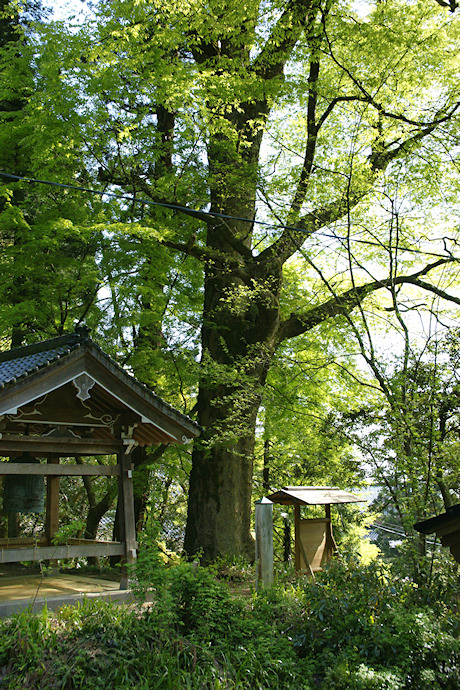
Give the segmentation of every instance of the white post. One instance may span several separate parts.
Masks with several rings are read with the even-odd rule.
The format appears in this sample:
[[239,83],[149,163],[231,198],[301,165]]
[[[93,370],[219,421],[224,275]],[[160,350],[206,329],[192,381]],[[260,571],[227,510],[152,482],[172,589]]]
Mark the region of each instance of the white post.
[[269,586],[273,584],[273,503],[268,499],[264,497],[256,502],[255,508],[256,564],[256,590],[260,585]]

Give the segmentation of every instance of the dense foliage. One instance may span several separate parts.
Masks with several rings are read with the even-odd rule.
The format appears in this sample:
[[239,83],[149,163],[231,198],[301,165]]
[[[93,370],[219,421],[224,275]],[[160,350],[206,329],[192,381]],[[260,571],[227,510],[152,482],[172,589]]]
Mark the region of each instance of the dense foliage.
[[[137,486],[139,503],[154,487],[160,513],[171,499],[179,506],[173,530],[190,555],[209,560],[222,553],[253,555],[251,524],[252,490],[291,482],[357,485],[363,471],[346,438],[334,424],[333,414],[354,412],[365,396],[385,411],[390,434],[399,439],[413,413],[399,410],[412,396],[389,396],[374,335],[390,331],[406,364],[410,355],[406,334],[414,328],[413,312],[423,311],[421,328],[432,337],[457,317],[458,185],[459,102],[458,95],[458,12],[435,0],[363,2],[344,0],[272,0],[242,4],[231,0],[192,1],[100,0],[87,4],[85,16],[53,21],[40,13],[40,2],[1,0],[3,39],[0,52],[0,170],[45,180],[53,186],[4,179],[0,188],[2,267],[0,279],[1,343],[6,348],[64,332],[86,319],[108,352],[171,403],[195,415],[205,431],[189,453],[142,461],[143,475]],[[425,497],[440,496],[434,477],[455,491],[456,469],[427,442],[403,448],[404,479],[418,476],[414,465],[424,462]],[[427,500],[416,505],[407,522],[428,512]],[[359,353],[375,380],[355,364]],[[69,189],[68,184],[95,190],[95,194]],[[156,463],[152,485],[147,469]]]
[[[2,349],[60,334],[86,319],[106,351],[184,412],[195,414],[205,430],[192,452],[136,449],[133,458],[138,525],[151,509],[161,524],[165,551],[184,547],[207,562],[222,553],[254,555],[250,532],[252,499],[284,483],[357,485],[371,469],[380,487],[380,510],[396,520],[407,538],[398,567],[336,562],[319,575],[315,584],[301,579],[242,597],[221,576],[237,577],[233,566],[207,568],[179,562],[167,568],[143,531],[134,585],[139,604],[127,610],[98,602],[32,616],[29,611],[0,624],[0,688],[251,688],[450,689],[459,688],[459,622],[450,567],[436,568],[421,542],[411,542],[414,522],[447,506],[459,492],[458,437],[459,416],[458,333],[441,334],[457,320],[459,184],[458,10],[456,0],[377,1],[321,0],[207,1],[101,0],[90,3],[85,21],[48,21],[39,1],[0,0],[0,168],[14,177],[2,178],[0,189],[1,248],[0,307]],[[116,488],[112,482],[61,482],[67,501],[62,514],[69,522],[86,511],[85,536],[95,538],[102,513],[115,510]],[[357,514],[343,509],[337,534],[350,546]],[[24,183],[13,176],[41,178],[55,186]],[[96,189],[93,195],[60,183]]]
[[227,578],[245,575],[232,563],[209,570],[193,564],[181,564],[168,568],[152,560],[149,571],[150,603],[128,609],[90,600],[78,607],[64,607],[54,615],[46,609],[40,614],[23,613],[0,625],[0,686],[6,688],[192,688],[252,688],[350,689],[430,690],[459,688],[460,678],[460,622],[453,608],[454,589],[449,581],[442,579],[442,601],[430,599],[430,588],[418,588],[380,566],[361,566],[337,562],[321,574],[315,584],[305,579],[245,595],[232,582],[216,578],[225,572]]

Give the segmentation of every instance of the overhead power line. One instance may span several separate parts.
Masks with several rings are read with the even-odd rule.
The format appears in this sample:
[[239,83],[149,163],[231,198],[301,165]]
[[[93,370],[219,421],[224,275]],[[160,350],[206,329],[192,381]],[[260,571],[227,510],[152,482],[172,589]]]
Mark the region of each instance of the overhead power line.
[[106,191],[68,184],[15,175],[0,171],[0,176],[18,181],[40,184],[85,192],[101,196],[108,196],[119,200],[154,206],[162,207],[182,212],[188,215],[192,214],[201,217],[204,215],[230,220],[234,220],[271,227],[277,227],[298,232],[306,233],[309,231],[292,226],[275,224],[265,221],[252,219],[224,214],[218,212],[204,211],[165,202],[159,202],[151,200],[113,192]]
[[[396,526],[391,525],[391,526],[376,522],[369,526],[368,530],[380,530],[387,533],[398,537],[402,540],[407,539],[413,539],[418,538],[418,535],[411,535],[406,533],[402,527]],[[426,542],[429,546],[434,546],[436,543],[436,539],[428,538],[427,537]]]
[[[206,216],[255,224],[276,229],[311,234],[308,230],[293,226],[225,214],[217,212],[198,210],[171,203],[155,201],[124,194],[120,194],[104,190],[98,190],[86,187],[17,175],[0,171],[0,176],[8,179],[84,192],[100,196],[107,196],[122,201],[165,208],[200,217]],[[387,249],[395,249],[415,254],[440,258],[446,258],[446,255],[412,248],[387,246]],[[352,242],[375,247],[382,248],[382,243],[354,238]],[[348,241],[348,238],[317,231],[315,234],[338,241]]]

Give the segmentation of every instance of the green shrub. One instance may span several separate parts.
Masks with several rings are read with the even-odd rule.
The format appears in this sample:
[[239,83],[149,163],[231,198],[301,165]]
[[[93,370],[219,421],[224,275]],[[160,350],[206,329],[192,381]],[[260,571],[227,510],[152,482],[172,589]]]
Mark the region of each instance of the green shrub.
[[316,584],[304,582],[305,619],[298,625],[292,639],[299,656],[314,659],[316,678],[325,687],[374,688],[460,688],[459,662],[460,651],[458,618],[445,610],[443,614],[417,602],[417,590],[412,583],[394,578],[388,568],[375,564],[364,567],[336,562],[318,576]]
[[444,603],[436,602],[436,611],[426,603],[426,593],[409,581],[395,578],[390,570],[376,565],[365,567],[336,563],[317,576],[316,584],[303,579],[294,584],[279,584],[244,598],[231,594],[228,585],[215,579],[216,570],[187,563],[165,567],[152,559],[152,573],[146,567],[143,593],[148,581],[151,603],[129,609],[97,601],[87,601],[76,607],[65,607],[53,615],[45,609],[39,616],[26,612],[0,623],[0,687],[10,690],[22,688],[97,689],[102,688],[175,690],[185,688],[200,690],[224,689],[312,689],[451,690],[460,688],[458,665],[460,656],[458,616]]

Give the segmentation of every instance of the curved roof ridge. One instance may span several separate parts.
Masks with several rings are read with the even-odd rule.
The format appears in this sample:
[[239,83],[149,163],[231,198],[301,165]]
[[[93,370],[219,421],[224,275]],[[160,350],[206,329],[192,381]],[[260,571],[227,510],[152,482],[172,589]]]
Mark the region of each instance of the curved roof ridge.
[[90,330],[87,326],[77,326],[73,332],[35,343],[0,352],[0,363],[40,353],[45,351],[59,349],[66,345],[69,349],[87,342],[93,342],[89,336]]

